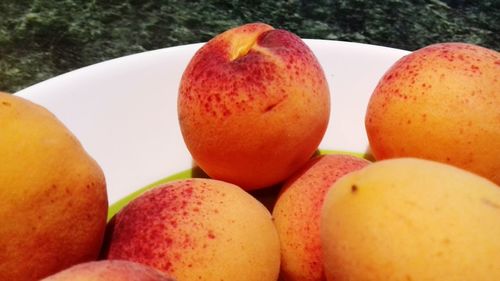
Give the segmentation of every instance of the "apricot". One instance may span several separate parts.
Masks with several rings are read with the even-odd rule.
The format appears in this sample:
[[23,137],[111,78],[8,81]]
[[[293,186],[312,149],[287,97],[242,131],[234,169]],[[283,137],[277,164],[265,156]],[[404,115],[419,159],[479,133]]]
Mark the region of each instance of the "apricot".
[[87,153],[75,136],[51,113],[43,107],[18,96],[0,93],[0,222],[0,280],[12,280],[21,281],[38,280],[75,264],[97,259],[102,244],[106,223],[108,205],[105,179],[101,168]]
[[42,281],[173,281],[173,279],[169,278],[160,271],[148,266],[128,261],[118,260],[103,260],[99,261],[95,261],[78,264],[41,280]]
[[320,235],[320,217],[323,203],[326,193],[337,180],[348,173],[362,168],[369,164],[367,160],[347,155],[325,155],[313,158],[305,166],[286,181],[279,195],[273,210],[274,221],[281,241],[281,276],[283,281],[316,281],[325,280]]
[[259,201],[235,185],[213,179],[188,179],[167,183],[148,191],[131,202],[115,216],[111,224],[104,255],[108,259],[122,259],[141,263],[157,268],[179,281],[188,280],[208,280],[275,281],[279,273],[280,259],[279,238],[270,213]]
[[338,180],[328,192],[323,207],[321,221],[321,239],[324,252],[325,269],[327,280],[343,281],[348,280],[384,281],[407,280],[428,281],[432,280],[465,281],[469,280],[484,281],[500,280],[500,238],[500,187],[492,182],[471,172],[444,163],[414,158],[401,158],[379,161],[351,173]]
[[307,162],[316,150],[325,132],[329,120],[330,106],[329,90],[323,70],[312,52],[299,37],[288,31],[275,29],[268,25],[260,23],[253,23],[237,27],[219,34],[203,46],[194,56],[185,70],[181,79],[178,100],[178,113],[181,131],[186,145],[196,162],[210,177],[233,183],[247,190],[262,188],[281,182]]
[[365,124],[372,153],[377,160],[400,157],[417,157],[447,163],[476,173],[500,184],[500,110],[500,52],[471,44],[459,43],[443,43],[428,46],[403,57],[392,66],[383,77],[374,91],[367,108]]

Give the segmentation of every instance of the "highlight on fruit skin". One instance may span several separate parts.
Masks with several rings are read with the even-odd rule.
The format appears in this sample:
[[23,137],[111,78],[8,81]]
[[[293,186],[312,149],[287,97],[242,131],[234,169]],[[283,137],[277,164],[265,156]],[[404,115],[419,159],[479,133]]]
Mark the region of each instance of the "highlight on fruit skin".
[[351,280],[395,281],[400,280],[470,280],[485,281],[500,280],[500,268],[498,264],[500,255],[500,187],[487,179],[457,167],[433,161],[413,158],[400,158],[375,162],[360,170],[350,173],[337,181],[327,194],[323,207],[321,221],[321,239],[324,252],[325,268],[327,280],[343,281]]
[[45,277],[75,264],[96,259],[101,249],[106,222],[108,203],[105,176],[100,166],[85,150],[81,143],[55,115],[45,108],[22,97],[10,94],[0,93],[0,222],[0,280],[32,281]]
[[417,157],[454,165],[478,174],[500,184],[500,100],[500,52],[471,44],[459,43],[440,43],[424,47],[398,60],[383,76],[370,98],[366,113],[365,125],[371,151],[377,160],[401,157]]
[[230,29],[216,36],[198,50],[183,73],[179,88],[178,105],[179,123],[185,143],[195,161],[210,177],[233,183],[247,190],[252,190],[271,186],[284,180],[308,161],[314,153],[322,139],[328,125],[330,110],[330,96],[328,84],[321,66],[308,46],[296,35],[288,31],[277,29],[262,23],[252,23]]

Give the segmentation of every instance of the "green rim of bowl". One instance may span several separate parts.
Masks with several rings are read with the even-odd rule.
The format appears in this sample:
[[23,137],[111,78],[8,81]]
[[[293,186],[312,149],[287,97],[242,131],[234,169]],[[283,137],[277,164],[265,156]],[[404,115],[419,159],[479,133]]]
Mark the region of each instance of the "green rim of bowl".
[[[145,186],[130,194],[124,197],[118,201],[109,206],[108,213],[108,220],[109,220],[130,202],[136,198],[143,193],[153,188],[164,184],[171,181],[191,178],[196,177],[207,177],[203,172],[196,168],[192,168],[169,176],[161,179],[157,181]],[[367,153],[359,153],[343,151],[329,150],[319,150],[316,154],[322,155],[327,154],[344,154],[366,159],[372,161],[373,159],[371,155]]]

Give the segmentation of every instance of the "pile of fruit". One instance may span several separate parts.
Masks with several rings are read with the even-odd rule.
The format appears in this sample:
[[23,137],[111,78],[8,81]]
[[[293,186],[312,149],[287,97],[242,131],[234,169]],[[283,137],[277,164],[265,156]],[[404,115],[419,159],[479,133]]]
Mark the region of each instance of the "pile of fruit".
[[[330,92],[323,70],[312,52],[295,34],[260,23],[253,23],[231,29],[213,38],[196,53],[185,70],[179,86],[178,115],[184,140],[194,160],[209,177],[172,181],[158,186],[142,194],[129,203],[109,221],[105,176],[99,166],[84,150],[76,138],[46,109],[14,95],[0,94],[0,280],[145,280],[241,280],[245,281],[340,280],[464,280],[489,281],[500,280],[500,56],[496,51],[465,43],[444,43],[427,46],[400,59],[384,74],[371,97],[364,117],[373,161],[345,154],[316,155],[316,151],[326,130],[330,116]],[[265,202],[254,194],[277,189],[275,196]]]

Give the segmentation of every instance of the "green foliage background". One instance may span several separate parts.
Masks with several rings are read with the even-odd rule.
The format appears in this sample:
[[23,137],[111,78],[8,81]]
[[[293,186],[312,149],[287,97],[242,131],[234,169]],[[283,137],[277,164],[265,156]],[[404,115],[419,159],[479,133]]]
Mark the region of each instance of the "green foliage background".
[[14,92],[35,83],[74,69],[116,57],[144,51],[178,45],[206,41],[224,30],[245,23],[259,21],[289,30],[304,38],[331,39],[367,43],[412,50],[434,43],[454,41],[468,42],[500,50],[500,0],[475,1],[455,0],[385,0],[381,1],[359,0],[269,0],[265,1],[239,0],[180,1],[176,0],[114,1],[93,0],[1,0],[0,5],[0,90]]

